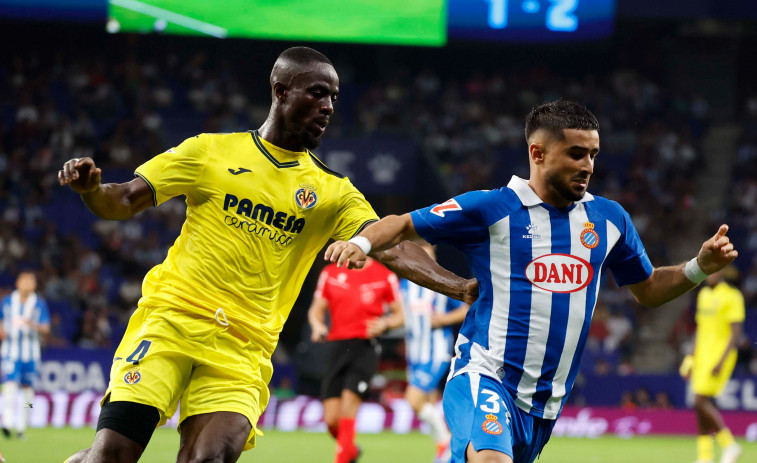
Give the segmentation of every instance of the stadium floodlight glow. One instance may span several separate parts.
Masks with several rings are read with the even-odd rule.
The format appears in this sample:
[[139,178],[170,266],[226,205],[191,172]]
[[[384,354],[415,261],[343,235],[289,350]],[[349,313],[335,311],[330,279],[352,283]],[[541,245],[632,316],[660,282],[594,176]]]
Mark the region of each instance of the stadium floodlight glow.
[[229,37],[294,40],[440,46],[446,43],[447,14],[446,0],[225,0],[219,8],[219,3],[202,0],[109,0],[108,17],[120,24],[120,32],[164,33],[169,34],[206,35],[220,38]]

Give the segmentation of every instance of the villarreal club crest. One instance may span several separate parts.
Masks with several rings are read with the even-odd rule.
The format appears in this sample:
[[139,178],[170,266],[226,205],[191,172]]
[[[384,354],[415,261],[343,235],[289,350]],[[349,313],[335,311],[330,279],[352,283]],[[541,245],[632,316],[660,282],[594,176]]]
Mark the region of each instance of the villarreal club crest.
[[301,188],[296,191],[295,196],[295,200],[297,204],[300,208],[309,209],[316,205],[318,199],[316,194],[315,189],[312,185],[300,185]]
[[124,377],[124,382],[127,384],[131,385],[135,384],[139,382],[141,378],[141,374],[138,369],[132,369],[127,372]]

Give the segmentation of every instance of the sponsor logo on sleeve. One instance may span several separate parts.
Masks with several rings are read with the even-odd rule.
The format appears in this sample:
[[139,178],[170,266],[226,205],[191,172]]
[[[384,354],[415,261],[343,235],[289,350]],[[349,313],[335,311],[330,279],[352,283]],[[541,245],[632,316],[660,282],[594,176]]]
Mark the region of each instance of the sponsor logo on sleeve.
[[585,288],[592,280],[594,271],[590,263],[578,257],[567,254],[547,254],[538,257],[530,262],[525,268],[525,275],[532,285],[547,291],[557,293],[570,293],[579,291]]
[[458,211],[463,210],[459,204],[455,199],[449,199],[443,203],[436,205],[429,211],[433,214],[443,218],[446,212]]

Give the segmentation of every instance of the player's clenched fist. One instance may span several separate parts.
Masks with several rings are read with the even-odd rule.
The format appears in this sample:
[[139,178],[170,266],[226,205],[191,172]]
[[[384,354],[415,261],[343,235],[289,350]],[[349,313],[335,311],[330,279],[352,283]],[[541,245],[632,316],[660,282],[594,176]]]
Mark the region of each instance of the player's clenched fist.
[[101,169],[96,167],[93,159],[88,156],[83,158],[75,158],[66,162],[58,173],[58,181],[61,186],[69,185],[75,192],[82,194],[94,191],[100,188],[101,178]]
[[363,267],[366,261],[366,254],[355,244],[344,241],[336,241],[327,248],[325,255],[325,260],[332,262],[336,262],[339,268],[346,264],[348,269],[359,269]]

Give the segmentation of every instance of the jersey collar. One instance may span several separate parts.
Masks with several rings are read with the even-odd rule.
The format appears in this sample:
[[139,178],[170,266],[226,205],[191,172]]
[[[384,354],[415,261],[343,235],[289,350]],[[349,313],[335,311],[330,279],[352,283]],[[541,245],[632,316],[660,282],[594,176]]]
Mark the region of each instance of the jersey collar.
[[[542,199],[529,187],[527,180],[514,175],[513,175],[507,186],[509,188],[513,190],[521,201],[524,206],[529,207],[539,205],[543,203]],[[594,200],[594,196],[587,192],[579,202],[585,202]]]

